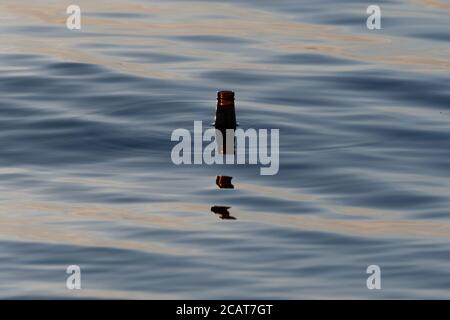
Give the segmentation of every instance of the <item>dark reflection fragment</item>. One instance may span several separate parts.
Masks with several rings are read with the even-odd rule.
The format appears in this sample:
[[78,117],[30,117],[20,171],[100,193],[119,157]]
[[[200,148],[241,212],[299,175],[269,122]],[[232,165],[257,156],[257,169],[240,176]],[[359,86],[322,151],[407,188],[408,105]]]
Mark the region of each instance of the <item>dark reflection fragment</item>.
[[217,176],[216,179],[216,185],[221,189],[234,189],[234,185],[231,182],[232,177],[228,176]]
[[235,217],[231,216],[228,210],[231,207],[225,206],[213,206],[212,208],[211,206],[211,211],[216,214],[220,216],[218,217],[223,220],[237,220]]

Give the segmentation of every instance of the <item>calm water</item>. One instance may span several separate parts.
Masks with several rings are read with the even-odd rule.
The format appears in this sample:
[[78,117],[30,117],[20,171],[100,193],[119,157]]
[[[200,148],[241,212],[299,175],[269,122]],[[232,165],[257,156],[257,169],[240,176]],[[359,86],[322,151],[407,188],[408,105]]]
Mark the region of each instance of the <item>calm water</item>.
[[[1,0],[0,9],[0,297],[5,298],[357,298],[450,298],[450,24],[450,2],[442,0],[336,1],[328,0],[250,1],[113,1]],[[280,170],[277,176],[259,176],[259,166],[174,166],[170,160],[172,130],[180,127],[192,130],[194,119],[212,123],[217,90],[236,90],[237,116],[242,128],[280,128]],[[66,7],[75,2],[82,8],[82,31],[70,31],[65,27]],[[66,267],[73,264],[81,266],[83,291],[66,290]],[[371,31],[366,28],[366,7],[378,3],[382,10],[382,30]],[[366,268],[373,263],[382,269],[382,291],[366,289]],[[235,190],[219,190],[215,185],[216,174],[232,174]],[[230,206],[229,213],[237,220],[223,220],[210,209],[214,206]]]

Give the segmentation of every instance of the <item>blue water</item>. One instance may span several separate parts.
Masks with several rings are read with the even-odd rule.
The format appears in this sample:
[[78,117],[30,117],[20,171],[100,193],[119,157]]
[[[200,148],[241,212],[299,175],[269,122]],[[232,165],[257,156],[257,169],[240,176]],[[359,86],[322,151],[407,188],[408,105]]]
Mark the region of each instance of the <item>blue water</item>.
[[[1,0],[0,31],[0,298],[109,298],[148,299],[158,298],[243,299],[277,298],[296,299],[450,298],[450,24],[450,2],[441,0],[378,1],[382,11],[382,30],[366,29],[366,9],[373,1],[247,1],[76,1],[82,11],[82,30],[66,29],[66,2],[43,0],[30,1]],[[193,129],[193,121],[213,122],[217,90],[235,90],[237,117],[242,128],[280,128],[280,170],[276,176],[260,176],[260,166],[174,165],[171,160],[171,132],[178,128]],[[82,290],[66,290],[66,267],[73,264],[81,266]],[[368,290],[366,269],[370,265],[380,265],[382,290]],[[221,173],[233,176],[234,190],[218,190],[214,178]],[[235,220],[223,220],[210,209],[214,206],[227,206]]]

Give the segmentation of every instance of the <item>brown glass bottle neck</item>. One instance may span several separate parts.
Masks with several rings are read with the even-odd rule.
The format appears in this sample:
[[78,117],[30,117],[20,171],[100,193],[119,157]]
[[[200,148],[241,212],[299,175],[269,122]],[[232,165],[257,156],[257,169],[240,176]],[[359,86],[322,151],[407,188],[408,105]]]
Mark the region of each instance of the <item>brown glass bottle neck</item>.
[[218,100],[217,103],[217,107],[224,108],[234,108],[235,104],[233,100],[229,101],[231,100]]

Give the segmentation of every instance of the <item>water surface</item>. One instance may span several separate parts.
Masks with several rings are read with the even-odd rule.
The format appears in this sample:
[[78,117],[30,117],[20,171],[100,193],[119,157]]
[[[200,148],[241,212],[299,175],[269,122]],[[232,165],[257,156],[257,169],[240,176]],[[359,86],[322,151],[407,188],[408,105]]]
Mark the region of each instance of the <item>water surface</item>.
[[[382,10],[382,30],[370,31],[366,27],[368,1],[247,1],[76,1],[82,10],[82,31],[72,31],[65,28],[66,7],[74,1],[38,0],[33,1],[1,0],[0,31],[0,298],[214,298],[218,299],[303,298],[450,298],[450,48],[449,3],[443,0],[377,1]],[[280,128],[280,174],[262,177],[258,166],[175,166],[170,160],[172,130],[179,128],[193,129],[193,120],[213,122],[216,90],[235,90],[238,122],[242,128]],[[74,264],[82,268],[82,291],[68,291],[65,286],[67,266]],[[382,269],[382,291],[366,289],[366,268],[373,263]],[[233,175],[234,190],[219,190],[214,183],[218,174]],[[210,210],[214,206],[225,206],[234,219],[224,219]]]

